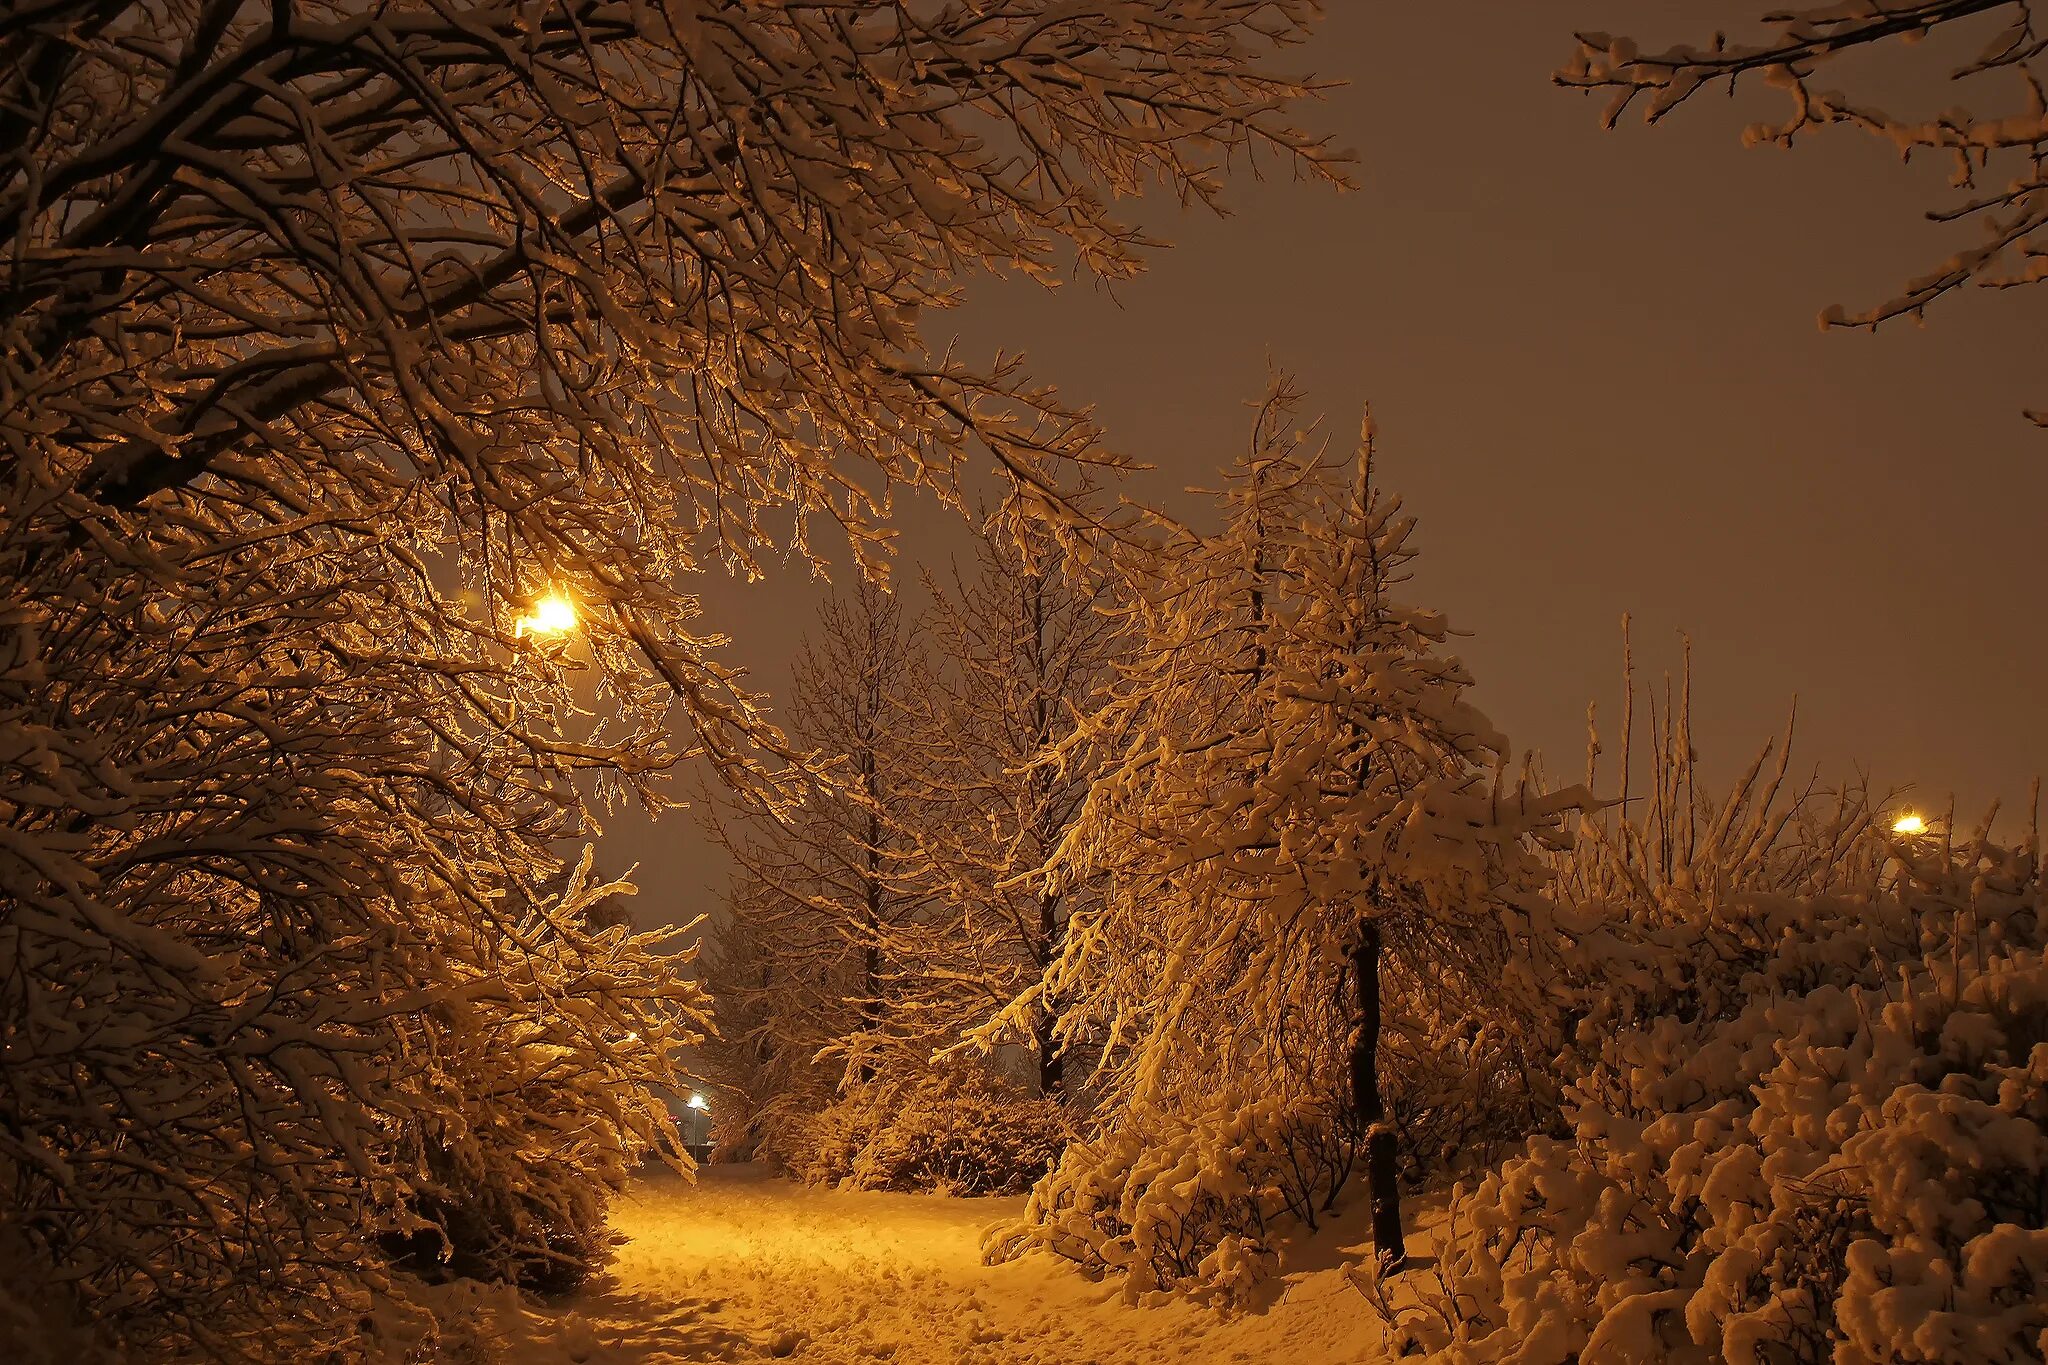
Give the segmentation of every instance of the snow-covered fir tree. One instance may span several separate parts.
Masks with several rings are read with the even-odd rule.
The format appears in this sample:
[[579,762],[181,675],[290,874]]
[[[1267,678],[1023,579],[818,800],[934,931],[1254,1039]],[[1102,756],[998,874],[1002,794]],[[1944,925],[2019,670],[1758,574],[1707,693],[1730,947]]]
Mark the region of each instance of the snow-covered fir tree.
[[[1545,876],[1537,841],[1562,838],[1561,817],[1583,801],[1582,793],[1540,794],[1506,773],[1508,743],[1469,700],[1470,674],[1444,647],[1450,631],[1440,614],[1405,605],[1396,596],[1413,555],[1411,518],[1373,483],[1369,424],[1354,459],[1336,462],[1294,426],[1294,395],[1279,384],[1259,412],[1253,439],[1216,498],[1223,525],[1213,533],[1177,532],[1160,549],[1141,593],[1142,637],[1110,700],[1087,720],[1075,744],[1114,743],[1120,750],[1045,872],[1053,884],[1101,880],[1102,904],[1077,916],[1042,989],[1062,1006],[1058,1037],[1105,1036],[1111,1123],[1141,1130],[1157,1114],[1235,1124],[1275,1097],[1313,1104],[1363,1139],[1381,1256],[1398,1263],[1403,1249],[1393,1131],[1386,1123],[1379,1067],[1386,961],[1430,962],[1488,992],[1537,986],[1517,949]],[[1037,1213],[1056,1217],[1057,1176]]]
[[[912,836],[917,874],[931,884],[936,905],[915,948],[911,1001],[936,1048],[948,1048],[1037,983],[1059,954],[1074,910],[1090,903],[1094,883],[1056,884],[1029,876],[1051,857],[1080,813],[1098,766],[1091,754],[1061,751],[1080,720],[1102,702],[1126,638],[1111,576],[1083,569],[1050,546],[1028,548],[992,529],[981,536],[971,568],[926,579],[935,602],[924,621],[933,654],[932,685],[915,703]],[[1068,1072],[1064,1049],[1053,1033],[1057,1004],[1041,999],[1029,1024],[1010,1041],[1026,1050],[1031,1082],[1042,1096],[1063,1096]]]

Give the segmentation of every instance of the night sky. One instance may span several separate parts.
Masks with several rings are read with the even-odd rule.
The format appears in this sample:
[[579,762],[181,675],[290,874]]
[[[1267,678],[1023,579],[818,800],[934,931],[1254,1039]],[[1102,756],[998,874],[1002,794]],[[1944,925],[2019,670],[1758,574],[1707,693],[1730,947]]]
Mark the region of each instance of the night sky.
[[[1600,130],[1598,101],[1551,85],[1578,29],[1630,33],[1646,47],[1704,39],[1730,12],[1722,5],[1543,0],[1507,5],[1336,3],[1315,37],[1288,65],[1348,83],[1305,117],[1357,155],[1355,192],[1239,176],[1227,221],[1149,201],[1134,216],[1176,246],[1113,297],[1084,282],[1051,293],[1023,283],[979,282],[961,313],[927,321],[934,342],[956,325],[967,355],[1017,348],[1072,401],[1093,403],[1115,446],[1156,467],[1130,490],[1174,508],[1242,444],[1269,365],[1291,371],[1341,443],[1370,399],[1381,427],[1380,470],[1422,521],[1416,598],[1449,613],[1492,718],[1569,780],[1582,772],[1586,702],[1618,717],[1621,615],[1632,612],[1640,674],[1677,667],[1681,629],[1693,637],[1696,742],[1711,777],[1741,766],[1799,698],[1801,758],[1837,781],[1862,772],[1937,811],[1954,792],[1965,825],[1996,795],[2016,814],[2048,756],[2041,527],[2048,504],[2048,439],[2020,411],[2048,405],[2042,310],[2028,295],[1977,293],[1878,335],[1817,330],[1823,305],[1877,303],[1966,239],[1921,217],[1945,198],[1946,166],[1905,165],[1875,141],[1843,130],[1787,151],[1743,149],[1741,128],[1782,108],[1760,90],[1736,101],[1705,94],[1660,127]],[[637,861],[642,921],[680,920],[709,907],[726,870],[681,811],[652,827],[631,815],[611,820],[601,853],[612,869]],[[760,685],[779,691],[816,588],[797,569],[764,586],[706,585],[709,608]],[[962,543],[943,513],[917,504],[902,519],[905,560],[942,560]],[[1890,84],[1894,112],[1958,102],[1937,83]],[[1867,61],[1843,66],[1841,81],[1885,70]]]

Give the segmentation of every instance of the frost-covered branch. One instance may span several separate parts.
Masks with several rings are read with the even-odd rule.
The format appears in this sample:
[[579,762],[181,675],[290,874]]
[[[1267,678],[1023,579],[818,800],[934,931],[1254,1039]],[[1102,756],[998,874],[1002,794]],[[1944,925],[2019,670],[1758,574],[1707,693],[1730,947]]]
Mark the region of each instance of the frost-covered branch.
[[[1792,108],[1784,121],[1753,125],[1744,132],[1747,143],[1789,146],[1806,130],[1837,124],[1850,125],[1889,142],[1904,159],[1925,151],[1948,159],[1957,199],[1928,215],[1939,222],[1975,222],[1977,238],[1876,306],[1854,311],[1832,305],[1821,314],[1822,325],[1874,328],[1900,316],[1920,317],[1935,302],[1969,284],[2005,289],[2048,279],[2048,183],[2043,170],[2048,148],[2048,102],[2040,80],[2044,38],[2028,0],[1850,0],[1840,3],[1763,14],[1759,21],[1771,36],[1736,42],[1717,32],[1709,43],[1646,52],[1632,39],[1585,33],[1557,80],[1568,87],[1612,93],[1603,117],[1610,128],[1632,107],[1653,124],[1710,87],[1756,80],[1786,93]],[[1949,78],[1998,100],[1996,83],[2003,82],[2008,96],[1979,113],[1960,105],[1928,115],[1891,114],[1856,94],[1826,89],[1814,81],[1838,59],[1860,49],[1952,36],[1980,44],[1973,54],[1950,65]]]

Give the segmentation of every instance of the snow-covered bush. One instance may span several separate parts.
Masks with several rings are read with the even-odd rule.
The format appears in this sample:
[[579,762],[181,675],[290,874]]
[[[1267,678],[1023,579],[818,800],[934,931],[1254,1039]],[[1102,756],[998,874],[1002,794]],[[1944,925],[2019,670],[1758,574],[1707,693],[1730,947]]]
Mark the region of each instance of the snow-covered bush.
[[[377,550],[302,556],[215,552],[175,535],[150,535],[119,548],[126,560],[72,573],[59,591],[0,608],[0,959],[14,965],[0,980],[0,1220],[20,1242],[21,1292],[95,1324],[137,1354],[196,1348],[224,1358],[315,1352],[352,1340],[354,1315],[380,1282],[384,1239],[431,1235],[420,1225],[467,1201],[506,1210],[500,1189],[549,1211],[589,1210],[624,1167],[618,1149],[660,1142],[666,1115],[650,1088],[668,1072],[667,1048],[694,1038],[701,997],[659,938],[588,926],[584,912],[604,892],[583,869],[549,898],[537,891],[560,867],[547,842],[576,828],[519,735],[480,725],[493,698],[532,703],[542,689],[531,667],[482,667],[468,645],[404,626],[405,584],[376,576]],[[501,1276],[564,1263],[541,1218],[503,1217],[470,1264]],[[173,571],[186,555],[212,565],[204,576]]]
[[978,1069],[964,1068],[902,1080],[877,1079],[852,1087],[847,1095],[813,1114],[785,1122],[761,1150],[805,1182],[859,1189],[944,1192],[965,1197],[1022,1193],[1050,1169],[1071,1135],[1068,1115],[1056,1100],[1024,1094]]
[[1239,1297],[1279,1265],[1282,1235],[1292,1229],[1313,1231],[1345,1186],[1363,1150],[1350,1120],[1322,1103],[1225,1092],[1185,1114],[1133,1109],[1111,1130],[1069,1146],[1054,1171],[1035,1187],[1021,1221],[990,1230],[983,1251],[991,1263],[1042,1249],[1073,1261],[1092,1274],[1117,1273],[1128,1299],[1155,1290],[1182,1288],[1226,1300]]
[[1569,1137],[1532,1139],[1526,1152],[1457,1197],[1442,1259],[1427,1275],[1371,1286],[1412,1351],[1459,1365],[1625,1360],[1961,1365],[2041,1359],[2048,1346],[2048,958],[2043,958],[2043,882],[2034,845],[2015,853],[1979,841],[1958,850],[1918,840],[1891,846],[1901,862],[1853,887],[1800,898],[1739,891],[1696,926],[1704,955],[1744,965],[1737,988],[1678,992],[1675,1009],[1606,1031],[1588,1071],[1566,1093]]

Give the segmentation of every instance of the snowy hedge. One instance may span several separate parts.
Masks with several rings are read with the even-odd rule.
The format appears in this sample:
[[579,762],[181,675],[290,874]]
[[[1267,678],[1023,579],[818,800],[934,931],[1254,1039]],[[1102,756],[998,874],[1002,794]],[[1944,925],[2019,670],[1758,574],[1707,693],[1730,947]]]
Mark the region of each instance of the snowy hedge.
[[[1569,1137],[1532,1139],[1525,1153],[1455,1197],[1444,1256],[1432,1270],[1373,1288],[1409,1352],[1460,1365],[1650,1360],[1955,1365],[2042,1359],[2048,1343],[2048,966],[2042,950],[2042,881],[2035,855],[1980,845],[1955,854],[1906,846],[1913,873],[1870,882],[1861,894],[1795,898],[1739,894],[1702,919],[1681,964],[1704,969],[1657,1015],[1608,1032],[1568,1097]],[[1624,1000],[1675,974],[1629,970],[1613,995]]]
[[1054,1164],[1069,1136],[1069,1119],[1058,1101],[1019,1093],[993,1077],[969,1068],[963,1072],[869,1081],[815,1114],[782,1122],[763,1143],[762,1150],[800,1180],[855,1189],[942,1192],[966,1197],[1024,1192]]
[[1236,1298],[1276,1269],[1282,1235],[1294,1229],[1313,1230],[1353,1173],[1362,1150],[1348,1122],[1318,1102],[1252,1096],[1227,1090],[1188,1114],[1135,1109],[1114,1129],[1069,1147],[1055,1170],[1034,1189],[1022,1219],[990,1231],[983,1248],[991,1263],[1043,1249],[1075,1262],[1092,1274],[1120,1275],[1127,1299],[1155,1290],[1184,1290],[1225,1300]]

